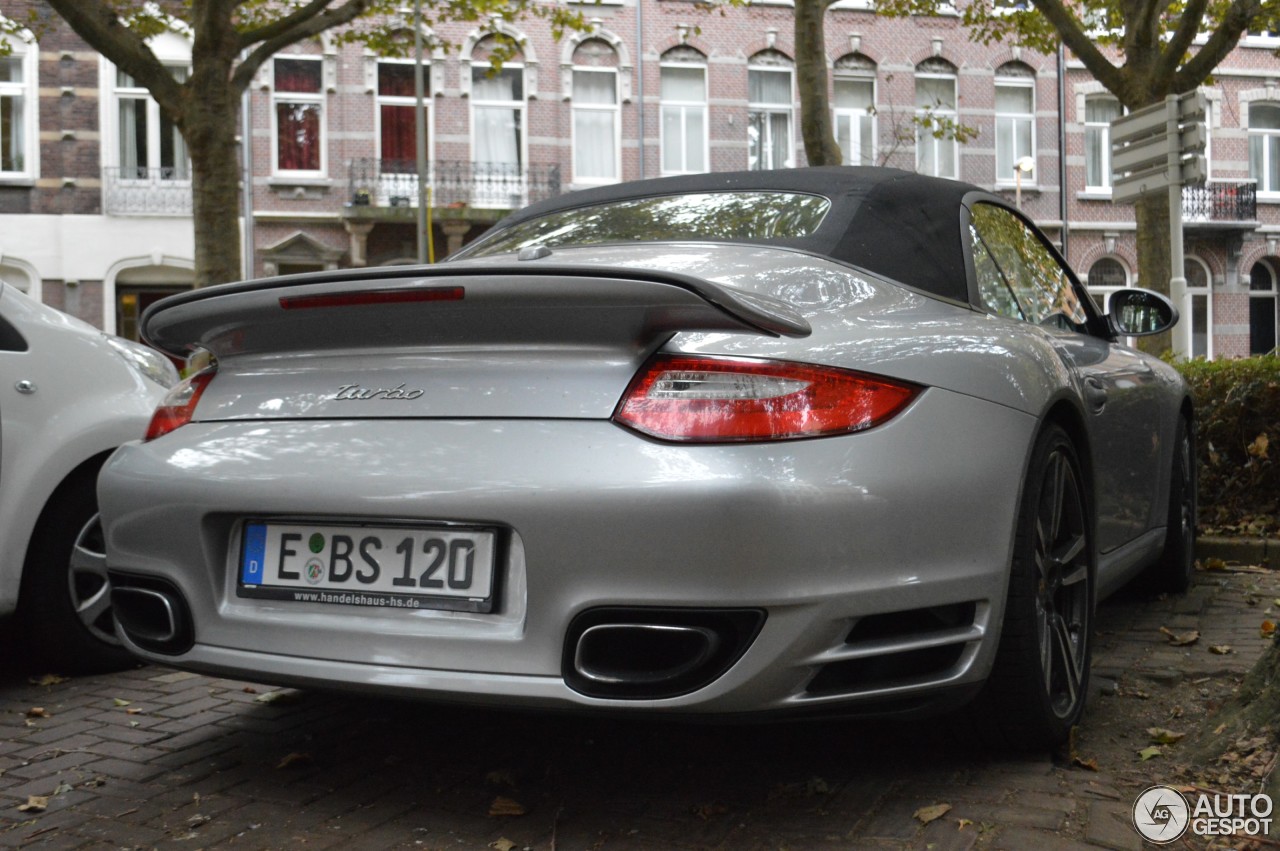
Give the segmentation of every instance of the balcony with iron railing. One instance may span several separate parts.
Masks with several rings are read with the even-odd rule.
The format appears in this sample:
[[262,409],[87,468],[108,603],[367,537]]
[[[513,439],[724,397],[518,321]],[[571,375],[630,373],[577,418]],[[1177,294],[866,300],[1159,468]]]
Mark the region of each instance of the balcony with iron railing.
[[108,215],[129,216],[192,216],[192,189],[189,170],[166,167],[104,167],[102,171],[104,192],[104,213]]
[[[562,191],[559,166],[555,164],[538,164],[476,163],[465,161],[431,161],[426,166],[426,185],[429,195],[428,205],[436,210],[451,211],[460,218],[493,220],[533,202],[559,195]],[[347,217],[381,220],[411,219],[418,202],[419,180],[414,161],[359,158],[351,161],[348,168],[349,197],[346,212]]]
[[1258,228],[1256,186],[1253,181],[1209,182],[1202,186],[1185,186],[1182,190],[1182,209],[1184,226],[1195,229],[1228,230],[1250,230]]

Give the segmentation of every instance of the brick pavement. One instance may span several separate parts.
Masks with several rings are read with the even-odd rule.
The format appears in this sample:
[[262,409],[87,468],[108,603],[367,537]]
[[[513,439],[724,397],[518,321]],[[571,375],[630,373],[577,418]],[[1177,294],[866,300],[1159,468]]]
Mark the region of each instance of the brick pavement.
[[[17,674],[0,674],[0,848],[83,849],[479,849],[488,848],[579,849],[971,849],[1139,849],[1127,812],[1144,782],[1130,770],[1097,773],[1056,765],[1047,757],[991,757],[945,720],[907,725],[834,722],[771,726],[683,725],[514,713],[288,691],[148,667],[110,675],[39,684]],[[1094,673],[1101,691],[1237,678],[1263,650],[1257,623],[1280,592],[1280,574],[1204,573],[1188,595],[1158,601],[1125,595],[1100,607]],[[1123,701],[1095,695],[1084,731],[1109,724]],[[1201,641],[1189,648],[1170,647],[1158,627],[1201,631]],[[953,807],[945,816],[925,826],[913,814],[939,802]],[[516,802],[523,816],[490,816],[499,797]],[[49,798],[43,812],[19,812],[29,795]],[[1231,644],[1230,655],[1212,655],[1208,646]],[[1161,765],[1152,765],[1147,782],[1162,782]]]

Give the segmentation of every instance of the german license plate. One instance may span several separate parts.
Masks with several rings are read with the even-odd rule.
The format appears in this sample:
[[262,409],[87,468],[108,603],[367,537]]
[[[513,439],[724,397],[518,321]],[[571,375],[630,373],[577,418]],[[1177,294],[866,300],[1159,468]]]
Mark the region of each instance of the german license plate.
[[238,594],[243,597],[355,606],[488,612],[493,609],[496,539],[493,529],[454,527],[301,524],[248,521],[244,527]]

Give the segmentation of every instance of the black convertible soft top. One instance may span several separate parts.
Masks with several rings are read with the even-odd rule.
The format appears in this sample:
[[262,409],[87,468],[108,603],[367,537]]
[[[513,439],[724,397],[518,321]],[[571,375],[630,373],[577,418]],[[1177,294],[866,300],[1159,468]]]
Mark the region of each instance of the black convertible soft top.
[[818,228],[808,236],[758,240],[762,243],[790,246],[840,260],[919,289],[959,301],[968,301],[960,206],[966,197],[976,192],[999,204],[1004,202],[970,184],[895,169],[875,167],[812,167],[763,171],[712,173],[653,179],[577,191],[533,204],[502,220],[490,233],[496,234],[510,227],[554,212],[652,196],[710,192],[777,191],[806,193],[828,198],[833,206]]

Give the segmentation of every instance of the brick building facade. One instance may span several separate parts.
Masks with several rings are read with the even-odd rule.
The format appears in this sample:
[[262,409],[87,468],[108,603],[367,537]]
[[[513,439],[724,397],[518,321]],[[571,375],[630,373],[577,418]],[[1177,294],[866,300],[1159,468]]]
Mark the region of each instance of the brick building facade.
[[[490,42],[471,26],[446,25],[437,32],[458,49],[434,52],[424,73],[432,253],[440,258],[480,233],[514,206],[582,186],[683,172],[803,165],[790,4],[764,2],[720,15],[681,0],[608,0],[585,8],[596,29],[556,41],[538,20],[505,23],[522,47],[497,76],[489,73]],[[1009,46],[972,44],[956,16],[880,19],[856,0],[842,0],[827,15],[827,49],[838,137],[849,162],[890,165],[958,178],[1014,198],[1066,251],[1069,261],[1099,294],[1137,281],[1134,210],[1111,204],[1106,124],[1120,108],[1077,62]],[[0,274],[26,291],[106,329],[132,334],[138,311],[153,299],[190,285],[193,256],[188,171],[182,142],[146,94],[54,20],[38,42],[13,41],[14,53],[0,61],[0,96],[9,106],[0,166]],[[412,64],[321,39],[288,49],[261,68],[247,97],[253,275],[414,261],[418,183],[414,161]],[[1280,66],[1272,39],[1248,37],[1221,65],[1210,88],[1210,184],[1184,195],[1189,316],[1182,348],[1193,355],[1234,356],[1274,348],[1280,257]],[[180,75],[189,62],[189,46],[169,34],[155,42],[156,53]],[[974,131],[963,145],[920,129],[919,118]]]

